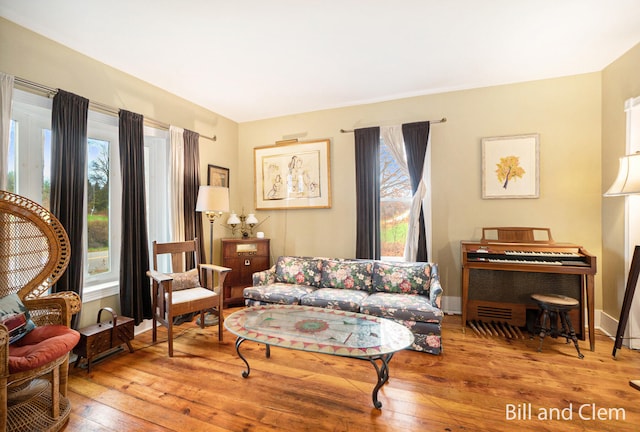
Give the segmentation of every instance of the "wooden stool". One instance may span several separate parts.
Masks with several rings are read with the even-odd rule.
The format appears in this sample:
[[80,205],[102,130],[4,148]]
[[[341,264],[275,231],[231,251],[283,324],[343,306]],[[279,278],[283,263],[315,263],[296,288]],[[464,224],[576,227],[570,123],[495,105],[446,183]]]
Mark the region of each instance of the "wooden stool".
[[[567,343],[572,340],[581,360],[584,356],[580,351],[576,334],[570,320],[569,311],[579,307],[579,301],[567,296],[552,294],[534,294],[530,296],[538,305],[540,310],[538,316],[539,331],[540,343],[538,352],[542,351],[543,340],[547,334],[554,338],[560,336],[566,338]],[[557,324],[559,316],[562,328],[558,329]]]

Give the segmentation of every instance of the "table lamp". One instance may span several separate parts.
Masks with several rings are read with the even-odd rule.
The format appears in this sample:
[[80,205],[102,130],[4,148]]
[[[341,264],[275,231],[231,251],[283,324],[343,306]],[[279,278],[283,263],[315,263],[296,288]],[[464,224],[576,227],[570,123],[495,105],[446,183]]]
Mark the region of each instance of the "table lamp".
[[204,212],[210,223],[210,238],[209,263],[213,265],[213,225],[216,219],[220,217],[223,212],[229,212],[229,189],[225,187],[209,186],[200,186],[197,199],[196,208],[196,212]]

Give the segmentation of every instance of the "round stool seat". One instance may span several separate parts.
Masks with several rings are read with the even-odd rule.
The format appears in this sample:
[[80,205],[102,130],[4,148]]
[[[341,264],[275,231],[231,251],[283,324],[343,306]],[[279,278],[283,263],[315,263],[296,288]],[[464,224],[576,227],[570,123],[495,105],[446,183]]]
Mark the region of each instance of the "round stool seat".
[[[569,311],[578,308],[579,304],[578,300],[567,296],[556,294],[532,294],[530,298],[538,304],[539,310],[536,327],[539,332],[540,341],[538,352],[542,351],[542,344],[545,337],[548,334],[554,338],[560,336],[565,337],[568,344],[570,339],[572,340],[580,358],[584,357],[580,351],[576,335],[569,316]],[[556,326],[559,319],[561,327]]]
[[579,301],[573,298],[567,296],[555,294],[532,294],[531,297],[533,300],[542,305],[553,306],[560,308],[575,308],[579,306]]

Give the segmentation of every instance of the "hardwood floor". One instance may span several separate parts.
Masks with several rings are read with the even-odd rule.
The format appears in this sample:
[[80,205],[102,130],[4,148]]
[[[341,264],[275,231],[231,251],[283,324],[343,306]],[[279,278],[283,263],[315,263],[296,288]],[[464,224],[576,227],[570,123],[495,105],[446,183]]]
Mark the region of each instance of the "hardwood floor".
[[585,358],[580,361],[572,344],[565,344],[563,339],[545,339],[542,353],[537,353],[538,339],[479,338],[470,329],[463,335],[460,316],[446,316],[443,327],[444,352],[440,357],[407,350],[397,353],[390,363],[390,381],[378,392],[383,409],[377,410],[372,406],[371,394],[375,380],[374,367],[366,361],[274,348],[269,359],[265,358],[265,347],[248,341],[243,343],[242,350],[252,368],[247,380],[240,375],[245,366],[235,352],[235,337],[226,331],[224,343],[218,342],[217,326],[201,330],[194,322],[181,325],[174,345],[175,357],[167,356],[166,332],[160,332],[160,343],[151,346],[151,331],[136,336],[132,355],[126,350],[93,365],[91,374],[84,368],[70,368],[68,396],[73,407],[65,432],[108,431],[503,431],[509,430],[552,431],[564,430],[635,431],[640,423],[640,392],[629,386],[629,379],[640,379],[640,353],[624,348],[618,352],[617,359],[610,357],[614,341],[601,334],[596,335],[596,352],[589,351],[587,342],[579,341]]

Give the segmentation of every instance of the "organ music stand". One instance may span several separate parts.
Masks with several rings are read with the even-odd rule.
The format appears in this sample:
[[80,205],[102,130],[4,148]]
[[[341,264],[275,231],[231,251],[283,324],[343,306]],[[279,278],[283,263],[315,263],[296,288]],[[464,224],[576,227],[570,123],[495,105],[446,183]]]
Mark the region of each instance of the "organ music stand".
[[[619,169],[618,174],[613,184],[604,195],[605,197],[618,196],[624,196],[636,194],[640,194],[640,152],[622,157],[619,161]],[[640,272],[640,245],[636,245],[630,267],[618,326],[612,355],[615,359],[617,349],[621,349],[623,336],[628,322],[629,314]],[[630,380],[629,383],[635,389],[640,390],[640,380]]]

